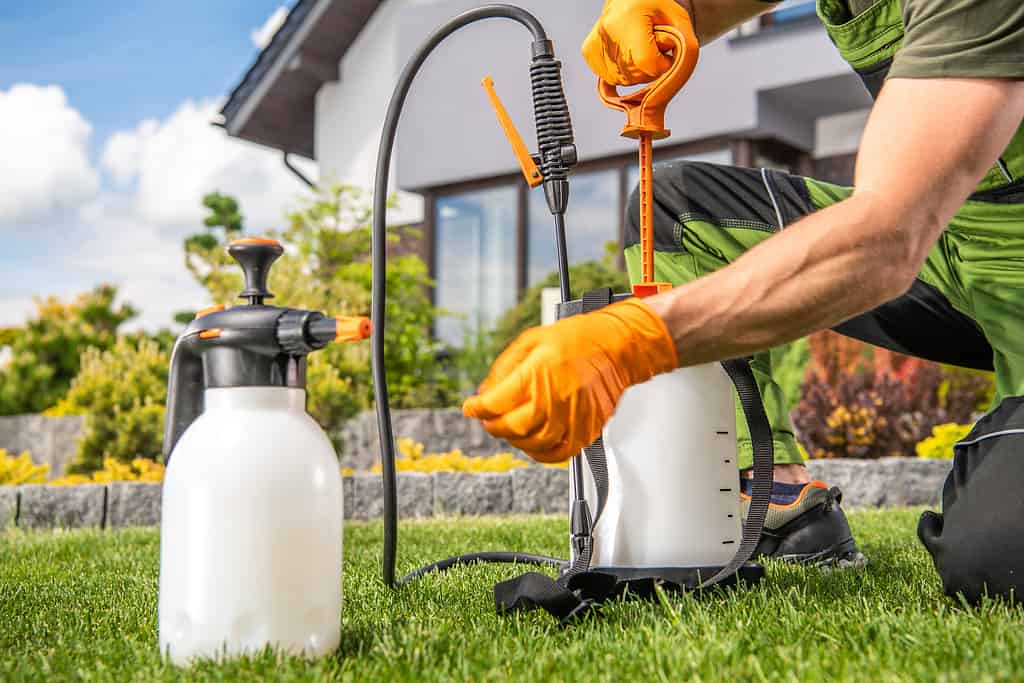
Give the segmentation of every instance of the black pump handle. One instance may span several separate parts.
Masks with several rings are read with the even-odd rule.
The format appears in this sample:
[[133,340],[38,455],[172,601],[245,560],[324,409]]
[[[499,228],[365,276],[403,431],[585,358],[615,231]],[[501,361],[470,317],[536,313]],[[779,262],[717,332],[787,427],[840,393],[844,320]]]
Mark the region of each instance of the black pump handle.
[[204,410],[204,388],[202,360],[193,347],[195,335],[184,335],[176,341],[171,356],[163,448],[164,465],[168,464],[172,452],[177,442],[185,431]]

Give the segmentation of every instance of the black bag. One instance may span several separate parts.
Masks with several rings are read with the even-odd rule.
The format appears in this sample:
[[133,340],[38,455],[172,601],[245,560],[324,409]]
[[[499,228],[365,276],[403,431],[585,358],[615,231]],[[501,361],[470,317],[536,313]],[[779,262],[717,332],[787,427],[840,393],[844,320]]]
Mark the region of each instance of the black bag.
[[985,595],[1019,600],[1024,593],[1024,396],[1004,399],[997,408],[981,419],[967,436],[954,447],[954,463],[943,489],[943,513],[925,512],[919,521],[918,536],[931,554],[947,595],[962,594],[968,601],[975,602]]

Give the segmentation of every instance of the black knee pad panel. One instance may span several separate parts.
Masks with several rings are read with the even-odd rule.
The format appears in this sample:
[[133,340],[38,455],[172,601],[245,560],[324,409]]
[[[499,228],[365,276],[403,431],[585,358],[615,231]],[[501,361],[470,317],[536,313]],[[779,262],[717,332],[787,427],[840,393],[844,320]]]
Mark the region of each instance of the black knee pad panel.
[[1024,593],[1024,397],[1011,397],[1003,401],[997,409],[985,416],[955,448],[954,464],[943,489],[943,513],[925,512],[919,521],[918,536],[930,553],[948,595],[962,594],[968,601],[975,602],[985,595],[1020,600]]

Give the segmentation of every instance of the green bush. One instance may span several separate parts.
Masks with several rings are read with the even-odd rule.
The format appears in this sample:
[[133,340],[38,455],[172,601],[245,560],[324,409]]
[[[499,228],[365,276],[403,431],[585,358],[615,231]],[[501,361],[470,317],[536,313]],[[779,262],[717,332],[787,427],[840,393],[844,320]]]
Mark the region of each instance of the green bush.
[[[286,253],[275,263],[268,284],[278,305],[322,311],[334,315],[365,315],[369,313],[371,280],[371,236],[369,195],[358,188],[339,186],[322,190],[303,200],[288,216],[286,229],[267,233],[287,245]],[[385,355],[392,406],[400,408],[453,406],[459,400],[458,382],[439,359],[439,346],[430,334],[439,311],[432,305],[429,292],[432,285],[425,262],[416,255],[390,256],[386,276],[388,293]],[[374,405],[368,342],[332,344],[310,356],[307,383],[310,413],[330,432],[356,413]],[[243,220],[235,200],[215,193],[203,201],[211,213],[206,222],[208,232],[188,238],[185,247],[188,266],[198,282],[207,289],[213,302],[234,305],[241,285],[240,271],[226,255],[227,243],[241,235]],[[417,229],[389,228],[388,240],[392,244],[421,238]]]
[[156,342],[147,339],[137,343],[122,338],[107,352],[92,347],[83,352],[80,371],[64,398],[47,415],[80,414],[85,416],[84,431],[79,441],[76,453],[67,470],[71,474],[86,474],[102,469],[105,457],[127,463],[138,457],[159,460],[162,445],[169,357]]
[[102,285],[68,303],[53,297],[36,300],[36,312],[23,327],[5,329],[2,336],[4,345],[9,346],[10,356],[0,369],[0,414],[6,415],[41,411],[55,404],[65,393],[79,370],[81,353],[88,348],[109,349],[115,342],[119,325],[137,314],[129,304],[113,305],[118,292],[114,286]]
[[[492,343],[497,351],[502,350],[524,331],[529,328],[541,324],[541,291],[547,287],[559,287],[558,274],[553,272],[542,281],[527,290],[519,304],[508,310],[498,321],[492,334]],[[628,275],[614,264],[616,248],[614,244],[609,244],[603,260],[583,262],[570,267],[570,281],[573,298],[579,298],[587,291],[598,288],[609,287],[616,293],[631,291]]]

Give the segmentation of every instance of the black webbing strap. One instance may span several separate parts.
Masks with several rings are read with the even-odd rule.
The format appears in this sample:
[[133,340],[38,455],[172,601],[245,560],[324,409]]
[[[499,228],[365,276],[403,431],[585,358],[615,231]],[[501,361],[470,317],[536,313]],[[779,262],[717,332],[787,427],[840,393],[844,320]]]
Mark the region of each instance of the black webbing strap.
[[[588,534],[569,569],[556,580],[534,571],[495,585],[494,594],[497,612],[501,613],[542,608],[566,625],[593,611],[603,602],[621,593],[629,583],[613,575],[589,570],[593,547],[593,536]],[[753,447],[753,482],[750,508],[744,526],[740,545],[730,562],[713,576],[698,585],[697,589],[707,588],[732,580],[753,555],[760,539],[768,509],[773,478],[774,452],[771,430],[748,358],[723,361],[722,365],[735,386],[750,434]],[[598,500],[591,531],[596,523],[607,499],[609,485],[603,441],[599,438],[584,450],[594,479]],[[611,289],[589,291],[583,298],[583,313],[595,310],[611,303]],[[694,589],[693,582],[667,580],[663,583],[678,589]]]
[[[595,509],[588,520],[571,519],[571,529],[579,543],[572,563],[559,580],[564,585],[572,576],[585,572],[589,569],[593,551],[593,530],[597,523],[607,498],[609,488],[606,459],[602,437],[598,436],[594,442],[584,448],[584,454],[594,482],[597,499]],[[611,303],[613,294],[611,288],[601,288],[585,292],[582,298],[582,313],[589,313],[605,307]],[[570,512],[573,516],[581,514],[585,504],[577,503],[585,500],[585,493],[582,489],[573,491],[575,498]],[[581,467],[580,456],[578,456],[574,467]]]
[[750,434],[753,448],[753,475],[750,510],[744,523],[740,546],[728,564],[702,584],[701,588],[710,587],[733,575],[752,558],[761,537],[769,505],[773,482],[774,450],[770,424],[764,409],[760,393],[750,366],[750,358],[726,360],[721,363],[735,386]]

